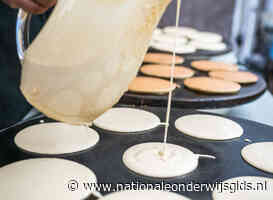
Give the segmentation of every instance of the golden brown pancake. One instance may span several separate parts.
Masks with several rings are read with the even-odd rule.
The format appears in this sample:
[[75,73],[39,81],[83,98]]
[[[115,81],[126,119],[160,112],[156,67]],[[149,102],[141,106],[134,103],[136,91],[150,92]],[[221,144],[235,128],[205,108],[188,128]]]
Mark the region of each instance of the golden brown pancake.
[[[169,65],[143,65],[141,69],[140,70],[143,74],[148,75],[165,78],[170,78],[171,76],[171,66]],[[183,79],[192,77],[194,75],[194,71],[190,69],[185,67],[180,66],[174,68],[174,78],[177,79]]]
[[201,71],[238,71],[238,66],[233,64],[224,63],[222,62],[218,62],[205,60],[202,60],[198,61],[194,61],[191,63],[192,67]]
[[222,80],[206,77],[193,77],[195,78],[190,78],[185,80],[184,83],[184,85],[188,88],[192,90],[206,93],[219,94],[223,94],[236,93],[240,91],[241,86],[238,84],[230,81]]
[[[150,63],[165,64],[172,64],[173,59],[173,55],[164,53],[148,53],[145,55],[144,62]],[[180,64],[184,62],[184,59],[182,57],[178,56],[176,56],[175,60],[175,64]]]
[[171,87],[170,83],[171,85],[170,81],[159,79],[160,78],[143,77],[139,76],[141,77],[136,77],[131,83],[129,86],[129,91],[139,93],[144,93],[159,94],[163,94],[167,93],[172,90],[173,90],[178,86],[174,83]]
[[213,71],[215,72],[210,72],[209,75],[211,77],[219,79],[231,81],[244,84],[255,83],[258,81],[258,76],[250,72],[241,72],[243,71],[237,72],[219,71]]

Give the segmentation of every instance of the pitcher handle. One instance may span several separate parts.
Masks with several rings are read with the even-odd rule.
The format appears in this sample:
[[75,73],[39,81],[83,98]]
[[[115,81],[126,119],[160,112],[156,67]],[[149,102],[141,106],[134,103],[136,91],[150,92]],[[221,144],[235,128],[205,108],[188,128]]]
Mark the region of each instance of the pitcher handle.
[[30,32],[30,26],[31,22],[32,14],[26,12],[22,9],[19,9],[18,16],[17,14],[16,31],[16,37],[17,53],[21,63],[23,62],[24,58],[24,52],[27,48],[28,47],[30,42],[29,38]]

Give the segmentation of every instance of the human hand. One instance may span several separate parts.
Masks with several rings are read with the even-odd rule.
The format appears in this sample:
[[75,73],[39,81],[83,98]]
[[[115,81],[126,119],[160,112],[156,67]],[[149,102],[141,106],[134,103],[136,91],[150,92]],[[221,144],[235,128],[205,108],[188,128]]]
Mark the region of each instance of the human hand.
[[1,0],[12,8],[21,8],[26,11],[35,14],[41,14],[48,10],[48,9],[54,5],[55,5],[57,0]]

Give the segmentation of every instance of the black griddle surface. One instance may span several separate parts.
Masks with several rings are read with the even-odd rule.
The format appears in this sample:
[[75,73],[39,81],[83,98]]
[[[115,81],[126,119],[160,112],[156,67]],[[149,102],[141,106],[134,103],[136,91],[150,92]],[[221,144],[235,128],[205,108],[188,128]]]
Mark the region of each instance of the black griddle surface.
[[[257,75],[259,78],[258,82],[253,84],[241,84],[242,88],[238,93],[234,94],[210,94],[199,92],[194,91],[189,89],[184,86],[183,80],[175,80],[175,83],[179,84],[182,88],[176,88],[173,93],[172,102],[173,106],[178,108],[195,109],[206,109],[223,108],[230,107],[243,104],[248,103],[256,99],[262,95],[265,91],[267,87],[266,83],[263,77],[259,75]],[[168,94],[161,95],[147,94],[134,93],[130,92],[126,92],[122,97],[119,102],[122,104],[144,106],[142,105],[153,106],[167,106],[168,98]],[[202,72],[192,68],[190,64],[192,60],[186,60],[185,63],[176,65],[177,67],[184,66],[192,69],[196,72],[194,77],[204,76],[208,77],[208,72]],[[140,76],[146,76],[140,72],[139,73]],[[152,77],[151,75],[146,77]]]
[[[123,164],[121,159],[124,151],[134,145],[145,142],[161,142],[163,138],[164,127],[159,127],[144,134],[136,135],[114,135],[100,129],[94,128],[100,133],[101,140],[95,148],[88,151],[73,155],[62,156],[60,157],[78,162],[90,168],[96,173],[99,183],[110,183],[114,185],[118,183],[131,183],[131,182],[159,184],[163,181],[166,183],[189,183],[193,181],[195,183],[213,183],[233,177],[242,176],[261,176],[273,178],[273,175],[257,169],[247,164],[241,157],[240,152],[243,147],[249,144],[245,139],[249,139],[254,142],[258,142],[273,141],[273,127],[250,121],[236,118],[231,118],[242,126],[244,130],[244,134],[241,138],[225,141],[212,141],[196,139],[184,135],[175,129],[174,124],[176,119],[186,114],[197,113],[193,111],[183,111],[179,109],[173,109],[171,116],[171,121],[168,142],[180,145],[189,149],[198,154],[207,154],[216,156],[217,160],[205,159],[200,159],[199,166],[195,171],[182,177],[169,179],[161,179],[149,178],[134,174],[128,170]],[[0,138],[0,167],[19,160],[30,158],[42,157],[20,151],[15,145],[13,141],[15,134],[27,126],[39,123],[40,119],[35,119],[1,133]],[[210,192],[179,192],[182,194],[189,197],[193,200],[212,200]],[[164,121],[166,108],[157,108],[145,107],[144,109],[152,112],[158,116]],[[40,118],[48,122],[53,120],[45,118]],[[101,192],[104,194],[109,192]]]

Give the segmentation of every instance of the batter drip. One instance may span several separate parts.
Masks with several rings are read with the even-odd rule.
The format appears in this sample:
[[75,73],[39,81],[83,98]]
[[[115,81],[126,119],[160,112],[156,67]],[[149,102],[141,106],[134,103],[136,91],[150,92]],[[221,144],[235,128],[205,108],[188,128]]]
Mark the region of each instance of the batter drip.
[[[166,146],[168,135],[169,124],[170,118],[171,107],[172,95],[172,89],[170,92],[169,90],[168,101],[166,116],[166,121],[164,137],[164,144],[163,148],[159,153],[159,155],[163,155],[164,154],[166,150]],[[170,85],[172,86],[174,83],[174,75],[175,63],[176,53],[177,39],[178,35],[176,31],[175,36],[174,49],[173,54],[173,58],[172,62],[171,71]],[[177,4],[176,19],[176,28],[178,28],[179,24],[180,12],[181,4],[181,0],[177,0]]]

